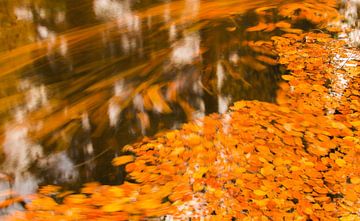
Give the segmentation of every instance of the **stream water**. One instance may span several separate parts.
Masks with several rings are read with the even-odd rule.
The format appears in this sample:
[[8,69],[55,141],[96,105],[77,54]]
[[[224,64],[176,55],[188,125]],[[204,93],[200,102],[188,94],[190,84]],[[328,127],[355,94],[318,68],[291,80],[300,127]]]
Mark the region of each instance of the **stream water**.
[[[283,33],[277,29],[260,32],[247,32],[248,28],[257,25],[261,19],[257,10],[261,9],[274,11],[266,17],[267,21],[276,23],[280,18],[275,11],[286,1],[244,0],[212,1],[190,0],[175,1],[167,0],[144,0],[140,1],[124,0],[41,0],[37,1],[13,0],[0,0],[0,118],[1,166],[0,189],[13,188],[17,193],[26,194],[36,191],[39,185],[55,184],[74,189],[87,182],[96,181],[107,184],[121,183],[124,179],[124,171],[112,166],[110,161],[121,152],[121,147],[145,136],[151,136],[161,131],[180,127],[182,123],[216,112],[224,113],[233,102],[241,99],[275,102],[277,86],[283,71],[278,65],[256,59],[263,56],[276,60],[276,53],[268,47],[254,47],[253,43],[257,41],[268,41],[270,37]],[[299,20],[296,27],[304,29],[314,28],[310,22]]]

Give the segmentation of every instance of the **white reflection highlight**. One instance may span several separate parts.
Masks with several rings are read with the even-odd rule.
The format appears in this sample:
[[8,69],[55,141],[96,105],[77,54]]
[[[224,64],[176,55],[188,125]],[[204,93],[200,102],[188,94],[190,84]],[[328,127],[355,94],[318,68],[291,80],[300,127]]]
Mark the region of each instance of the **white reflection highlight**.
[[110,19],[117,19],[119,27],[125,27],[130,31],[139,31],[140,29],[140,21],[139,17],[134,14],[131,9],[131,1],[127,0],[127,1],[102,0],[94,0],[94,7],[93,5],[95,15],[100,18],[103,19],[109,20]]
[[200,38],[199,33],[195,32],[197,33],[192,33],[188,35],[187,35],[180,41],[175,44],[173,49],[171,58],[174,64],[182,65],[191,64],[194,60],[194,59],[198,58],[200,54]]
[[351,42],[355,45],[360,46],[360,29],[354,29],[353,31],[349,33],[349,37],[350,41]]
[[40,8],[39,10],[38,8],[38,13],[40,18],[45,19],[46,17],[47,12],[46,12],[45,8]]
[[94,10],[96,16],[105,19],[109,19],[116,18],[123,10],[123,9],[122,5],[118,2],[111,0],[94,0],[93,6]]
[[[355,53],[354,54],[354,50],[343,48],[341,53],[336,53],[332,59],[332,63],[335,67],[334,75],[332,79],[332,86],[327,98],[330,102],[327,108],[327,114],[333,114],[336,108],[333,104],[335,100],[336,106],[341,104],[341,100],[346,89],[347,89],[349,80],[351,80],[352,76],[349,76],[349,74],[340,70],[357,66],[357,62],[353,62],[360,59],[359,55]],[[339,39],[343,40],[347,42],[349,46],[360,46],[360,25],[359,20],[358,9],[360,6],[360,0],[348,0],[343,2],[345,6],[341,9],[341,13],[345,18],[346,22],[338,24],[343,30],[351,29],[352,30],[349,34],[346,30],[339,34]]]
[[[94,0],[93,8],[96,16],[101,19],[110,20],[114,20],[118,27],[121,32],[121,39],[120,39],[122,47],[124,53],[128,54],[138,48],[137,47],[142,45],[141,34],[141,22],[140,18],[136,14],[131,11],[131,5],[132,1],[127,0],[123,1],[105,0]],[[122,33],[125,28],[126,32]]]
[[346,22],[343,22],[339,25],[344,29],[342,30],[351,29],[350,33],[346,34],[344,32],[343,38],[348,41],[349,44],[353,46],[359,46],[360,44],[360,23],[359,18],[358,9],[360,6],[360,0],[344,0],[343,2],[345,5],[344,9],[341,10],[341,12],[344,16]]
[[345,16],[347,23],[347,27],[351,27],[351,31],[348,35],[349,40],[353,46],[360,46],[360,23],[359,18],[358,9],[360,6],[360,0],[349,0],[351,1],[347,1],[345,11]]
[[110,100],[108,108],[108,114],[109,118],[110,126],[115,127],[117,124],[119,120],[121,112],[121,108],[120,108],[119,104],[117,104],[113,99],[111,100]]
[[185,0],[185,8],[183,12],[183,17],[189,17],[193,18],[197,16],[198,16],[200,8],[200,0]]
[[31,88],[27,94],[26,97],[26,106],[28,111],[32,111],[40,107],[41,106],[45,106],[48,102],[46,90],[44,85],[42,85],[38,87],[31,87]]
[[58,12],[57,14],[56,12],[55,23],[59,24],[62,23],[63,23],[65,22],[66,16],[64,12]]
[[57,181],[68,181],[76,179],[78,176],[78,171],[74,169],[74,165],[73,163],[64,151],[63,152],[52,154],[45,158],[42,162],[42,167],[44,168],[48,168],[52,169],[53,173],[52,175],[56,177]]
[[86,145],[86,150],[87,154],[92,155],[93,155],[94,150],[93,145],[91,142]]
[[16,7],[14,10],[14,14],[16,15],[17,19],[21,20],[32,21],[33,19],[33,14],[32,14],[30,9],[23,7]]
[[[5,157],[5,160],[1,166],[1,170],[13,177],[13,182],[9,183],[9,189],[13,190],[17,194],[24,196],[36,192],[40,180],[33,175],[28,170],[35,161],[43,156],[42,146],[32,142],[28,137],[28,129],[26,126],[14,125],[6,127],[4,143],[3,144],[3,149]],[[7,209],[10,211],[17,207],[17,204]],[[5,186],[5,182],[1,182],[1,186]]]
[[87,131],[91,131],[89,130],[91,129],[89,117],[87,112],[86,112],[82,114],[81,120],[82,124],[82,128]]
[[239,55],[235,52],[231,53],[231,54],[229,58],[230,62],[234,64],[235,65],[237,65],[238,64],[240,59]]
[[[205,113],[205,103],[203,99],[199,98],[198,98],[194,101],[196,101],[195,105],[197,109],[198,110],[192,113],[193,117],[192,115],[193,119],[197,120],[198,119],[202,119],[204,118],[206,114]],[[200,121],[196,121],[197,125],[202,126],[203,126],[203,121],[201,120]]]
[[126,96],[127,92],[128,93],[127,89],[128,90],[125,86],[125,84],[123,80],[119,80],[121,81],[117,81],[114,85],[114,95],[118,97]]
[[35,193],[38,187],[39,180],[33,175],[32,174],[28,172],[25,172],[20,175],[19,173],[16,177],[15,175],[15,177],[13,185],[13,191],[14,189],[16,193],[23,196],[30,194]]
[[48,156],[44,155],[42,146],[32,141],[28,136],[29,130],[27,126],[16,125],[6,127],[5,137],[3,145],[3,149],[5,157],[5,161],[2,165],[1,170],[13,176],[14,180],[12,184],[12,190],[18,194],[24,196],[37,192],[38,184],[42,181],[28,170],[31,166],[37,163],[38,166],[43,169],[52,171],[52,175],[57,177],[57,181],[67,181],[75,179],[78,177],[78,172],[74,168],[74,164],[67,155],[66,152],[55,153]]
[[29,130],[26,126],[22,126],[18,125],[19,126],[7,126],[5,133],[5,137],[3,145],[3,150],[6,157],[4,164],[4,169],[9,173],[15,174],[20,173],[25,171],[29,168],[31,163],[37,159],[43,156],[42,147],[39,145],[34,143],[28,138],[28,134]]
[[39,34],[39,36],[43,39],[48,38],[49,36],[49,32],[47,28],[47,27],[39,25],[38,27],[37,25],[37,30]]
[[165,7],[163,14],[164,20],[167,24],[169,22],[171,18],[170,13],[170,9],[169,2],[168,0],[165,6]]
[[60,48],[59,48],[61,55],[63,55],[65,57],[68,51],[68,44],[65,38],[61,37],[60,40]]
[[113,96],[110,100],[108,106],[108,114],[110,126],[114,127],[117,126],[119,120],[121,115],[122,109],[120,105],[123,100],[127,98],[130,94],[132,90],[132,88],[126,84],[123,80],[118,80],[120,81],[115,82],[113,87],[113,91],[114,95]]
[[227,98],[229,97],[225,97],[221,95],[219,95],[218,98],[218,112],[221,114],[226,113],[226,112],[228,109],[230,102],[231,99]]
[[171,24],[169,31],[169,41],[171,41],[171,42],[175,40],[176,40],[177,34],[176,26],[175,24]]
[[360,58],[356,58],[356,56],[349,51],[345,50],[342,54],[343,55],[337,54],[336,53],[333,59],[333,62],[336,68],[337,68],[334,74],[334,78],[331,80],[333,81],[330,95],[334,98],[338,100],[340,100],[345,90],[348,86],[348,82],[347,77],[343,72],[337,71],[345,67],[350,67],[354,66],[354,64],[350,62],[358,59]]
[[225,71],[223,66],[220,61],[217,64],[216,74],[217,78],[217,85],[218,95],[218,112],[222,114],[226,112],[227,111],[231,100],[230,98],[225,96],[222,94],[222,90],[226,76],[225,78]]
[[[51,170],[59,179],[59,181],[72,179],[78,176],[77,172],[73,169],[73,164],[65,152],[46,156],[43,151],[43,147],[33,140],[30,135],[31,132],[38,130],[42,122],[36,122],[36,124],[30,124],[27,120],[29,114],[44,107],[48,107],[48,97],[45,85],[35,86],[30,80],[26,79],[21,81],[18,89],[25,93],[24,103],[16,108],[14,115],[15,120],[5,125],[4,140],[2,144],[5,159],[1,166],[1,171],[13,177],[13,181],[9,183],[9,187],[17,194],[24,196],[37,192],[38,185],[42,180],[29,170],[33,166],[47,171]],[[9,207],[8,211],[9,211],[18,206],[17,205]],[[0,186],[4,186],[2,180]]]
[[222,88],[222,87],[224,83],[225,78],[225,74],[224,69],[221,63],[219,61],[217,64],[216,76],[217,74],[217,88],[220,93]]
[[140,111],[144,111],[144,102],[142,96],[139,94],[138,94],[134,97],[133,102],[134,106],[136,110]]

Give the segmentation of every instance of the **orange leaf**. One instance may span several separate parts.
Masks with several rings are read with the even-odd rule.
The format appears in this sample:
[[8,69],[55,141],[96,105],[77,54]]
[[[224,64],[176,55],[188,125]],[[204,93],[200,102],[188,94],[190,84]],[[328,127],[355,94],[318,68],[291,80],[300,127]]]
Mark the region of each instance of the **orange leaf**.
[[246,29],[246,31],[250,32],[259,31],[265,30],[268,26],[268,24],[261,22],[257,25]]
[[120,156],[113,159],[112,163],[114,166],[118,166],[123,165],[127,163],[131,162],[135,159],[134,156],[130,155],[123,155],[125,156]]

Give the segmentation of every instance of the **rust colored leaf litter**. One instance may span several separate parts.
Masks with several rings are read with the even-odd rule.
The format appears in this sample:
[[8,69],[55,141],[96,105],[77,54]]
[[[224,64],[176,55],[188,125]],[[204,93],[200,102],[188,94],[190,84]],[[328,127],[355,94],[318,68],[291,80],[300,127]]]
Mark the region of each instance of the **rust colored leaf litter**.
[[163,133],[154,138],[145,138],[141,142],[124,147],[124,150],[134,152],[133,156],[122,156],[114,159],[114,165],[125,167],[134,183],[127,182],[118,186],[107,186],[94,183],[88,184],[81,190],[81,194],[60,191],[58,187],[48,186],[42,188],[24,212],[19,212],[8,219],[13,220],[117,220],[126,220],[151,219],[148,217],[164,217],[174,219],[243,220],[360,220],[360,168],[360,127],[359,114],[360,104],[359,89],[360,85],[359,51],[347,47],[345,41],[335,40],[325,34],[307,33],[305,34],[286,34],[280,37],[272,37],[273,44],[279,54],[279,62],[287,67],[290,73],[282,76],[285,81],[278,94],[278,105],[255,101],[242,101],[235,103],[230,112],[222,115],[214,114],[198,121],[185,124],[181,129]]

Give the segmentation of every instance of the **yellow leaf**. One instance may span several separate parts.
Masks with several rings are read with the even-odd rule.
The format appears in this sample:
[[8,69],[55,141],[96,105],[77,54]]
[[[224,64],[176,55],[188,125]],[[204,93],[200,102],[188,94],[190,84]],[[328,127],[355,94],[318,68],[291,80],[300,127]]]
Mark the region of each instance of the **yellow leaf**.
[[291,28],[291,24],[283,21],[281,21],[275,24],[275,26],[279,28]]
[[305,163],[304,161],[304,165],[312,167],[315,165],[313,162],[306,161]]
[[170,132],[166,133],[166,138],[170,140],[174,140],[176,137],[176,133],[174,132]]
[[294,171],[299,171],[301,168],[297,166],[291,166],[290,170],[296,172]]
[[256,59],[263,62],[268,64],[271,65],[277,65],[277,61],[276,60],[272,58],[267,56],[259,55],[260,56],[256,56]]
[[154,209],[158,208],[161,204],[162,203],[158,200],[154,199],[144,199],[146,200],[139,201],[137,204],[137,206],[141,209]]
[[354,121],[349,123],[351,124],[351,125],[355,127],[360,127],[360,121]]
[[358,215],[352,214],[348,214],[350,215],[346,215],[340,218],[340,221],[350,221],[359,220],[360,218]]
[[53,194],[59,192],[59,191],[61,188],[62,187],[51,185],[46,185],[48,186],[44,186],[40,188],[39,192],[46,195],[51,194]]
[[254,190],[254,194],[260,196],[265,196],[267,193],[264,191],[257,189],[259,190]]
[[267,176],[273,174],[274,170],[274,166],[273,166],[270,164],[267,165],[262,168],[261,168],[260,172],[263,176]]
[[354,184],[360,184],[360,177],[353,177],[355,178],[351,178],[351,183]]
[[246,172],[246,169],[242,167],[236,167],[234,171],[235,174],[240,174]]
[[295,77],[291,75],[284,75],[280,76],[285,80],[288,81],[293,80]]
[[202,178],[202,177],[208,170],[208,168],[206,167],[201,167],[193,174],[193,178],[198,178],[196,179]]
[[75,195],[70,195],[66,197],[64,202],[67,204],[83,204],[87,199],[87,197],[85,195],[81,194],[73,194]]
[[116,202],[113,203],[105,205],[101,208],[104,212],[115,212],[123,210],[123,204]]
[[204,189],[204,185],[200,183],[197,182],[193,184],[193,191],[196,192],[202,191]]
[[346,165],[346,161],[342,159],[339,158],[335,160],[335,162],[338,166],[342,167]]
[[261,22],[257,25],[246,29],[246,31],[251,32],[257,31],[261,31],[267,28],[268,26],[268,24]]
[[281,30],[285,32],[297,34],[300,34],[304,31],[300,29],[286,28],[281,28]]
[[235,25],[234,27],[227,27],[226,30],[230,32],[232,32],[236,30],[236,29]]
[[111,188],[110,186],[109,191],[112,192],[114,197],[119,198],[124,196],[124,190],[122,188],[115,186],[112,187]]
[[255,148],[261,153],[269,153],[270,151],[268,147],[266,146],[264,146],[260,145]]
[[288,113],[290,113],[290,109],[288,107],[282,106],[278,108],[281,112]]
[[261,200],[255,200],[255,202],[258,206],[263,207],[265,207],[269,201],[269,199],[265,199]]
[[113,159],[112,163],[114,166],[118,166],[123,165],[127,163],[132,162],[134,159],[135,158],[131,155],[126,155],[118,157],[117,157]]
[[233,110],[239,110],[244,108],[245,106],[246,108],[246,102],[244,101],[241,101],[234,103],[234,106],[230,108]]
[[312,209],[308,207],[309,208],[305,208],[304,211],[305,213],[310,215],[313,214],[313,210]]
[[178,155],[183,153],[185,150],[185,148],[183,147],[178,147],[174,149],[170,154],[172,156],[178,156]]

